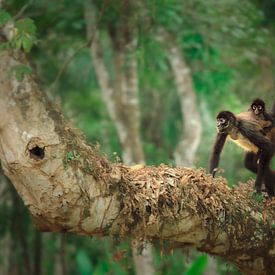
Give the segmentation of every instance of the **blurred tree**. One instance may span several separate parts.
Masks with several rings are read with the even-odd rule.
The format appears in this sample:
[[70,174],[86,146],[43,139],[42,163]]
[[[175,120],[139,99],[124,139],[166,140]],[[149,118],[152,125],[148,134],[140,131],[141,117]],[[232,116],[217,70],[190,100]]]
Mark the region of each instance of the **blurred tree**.
[[[102,51],[102,44],[100,40],[100,32],[99,35],[96,28],[95,8],[90,0],[85,1],[85,16],[87,23],[87,35],[90,42],[91,40],[91,53],[92,59],[102,93],[109,113],[116,127],[122,148],[122,161],[127,164],[141,163],[145,163],[144,154],[140,134],[140,113],[138,95],[138,79],[137,62],[135,54],[137,39],[136,23],[134,19],[134,15],[138,6],[134,1],[127,1],[121,6],[116,9],[121,16],[120,20],[115,20],[107,23],[107,37],[110,43],[112,49],[114,78],[113,82],[110,81],[111,77],[104,63],[104,55]],[[132,240],[132,251],[135,264],[136,273],[140,275],[147,275],[154,274],[152,245],[145,242],[141,244],[138,238]],[[105,1],[102,5],[104,9]]]
[[[165,41],[168,47],[168,57],[174,76],[175,80],[175,84],[177,91],[180,103],[182,116],[183,126],[184,131],[183,131],[181,140],[178,143],[174,152],[175,161],[177,166],[185,166],[190,167],[194,165],[196,153],[201,139],[202,128],[200,116],[197,109],[196,94],[194,88],[189,66],[187,65],[185,60],[175,40],[169,33],[162,29],[160,33],[160,40]],[[188,150],[185,149],[188,147]]]

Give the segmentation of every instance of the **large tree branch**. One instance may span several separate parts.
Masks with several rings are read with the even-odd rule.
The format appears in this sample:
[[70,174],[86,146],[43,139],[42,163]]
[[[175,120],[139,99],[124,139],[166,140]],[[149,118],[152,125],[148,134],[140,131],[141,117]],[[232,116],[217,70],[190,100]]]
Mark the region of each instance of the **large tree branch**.
[[1,115],[0,128],[0,158],[5,174],[9,177],[31,213],[37,225],[41,230],[56,231],[67,231],[77,234],[89,235],[102,234],[122,234],[142,236],[153,239],[167,239],[181,246],[192,245],[203,251],[220,256],[233,262],[248,274],[265,274],[266,271],[275,273],[274,218],[274,210],[271,205],[264,207],[264,203],[257,203],[251,196],[252,189],[250,185],[242,185],[234,190],[230,189],[222,179],[214,179],[203,171],[184,168],[173,168],[163,165],[159,167],[147,167],[136,169],[119,164],[111,164],[94,149],[87,145],[80,133],[65,122],[60,112],[41,93],[32,78],[25,76],[21,83],[9,73],[14,66],[26,61],[24,57],[11,51],[0,52],[0,111]]

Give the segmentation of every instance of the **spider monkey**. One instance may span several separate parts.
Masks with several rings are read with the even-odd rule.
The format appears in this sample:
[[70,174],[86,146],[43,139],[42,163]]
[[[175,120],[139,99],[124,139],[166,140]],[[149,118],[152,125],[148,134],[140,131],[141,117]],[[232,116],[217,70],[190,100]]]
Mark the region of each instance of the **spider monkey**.
[[[274,101],[273,106],[271,112],[272,113],[267,113],[265,109],[265,103],[261,99],[257,99],[253,101],[249,110],[262,126],[266,136],[275,144],[275,103]],[[245,157],[244,164],[247,169],[255,173],[257,173],[257,171],[258,155],[257,155],[253,153],[247,153]],[[275,171],[274,171],[270,169],[265,173],[264,179],[265,185],[269,185],[272,186],[272,182],[275,182]],[[275,189],[274,192],[275,194]]]
[[[275,116],[275,113],[272,115],[272,113],[270,114],[266,112],[265,103],[264,101],[258,98],[252,102],[252,103],[249,110],[248,110],[257,121],[259,122],[263,129],[265,133],[268,133],[275,125],[275,117],[272,117]],[[272,112],[274,111],[275,112],[275,103],[273,105],[274,110]]]
[[[246,151],[251,152],[258,155],[259,163],[257,169],[257,175],[255,183],[256,192],[260,194],[262,182],[267,176],[270,170],[269,165],[274,153],[274,144],[266,137],[262,127],[258,121],[254,118],[253,120],[251,113],[245,112],[235,116],[232,112],[226,111],[221,111],[217,117],[217,135],[212,154],[210,164],[210,172],[214,177],[219,163],[220,155],[227,138],[228,137],[234,142]],[[270,181],[265,182],[267,191],[270,196],[274,196],[274,189]]]

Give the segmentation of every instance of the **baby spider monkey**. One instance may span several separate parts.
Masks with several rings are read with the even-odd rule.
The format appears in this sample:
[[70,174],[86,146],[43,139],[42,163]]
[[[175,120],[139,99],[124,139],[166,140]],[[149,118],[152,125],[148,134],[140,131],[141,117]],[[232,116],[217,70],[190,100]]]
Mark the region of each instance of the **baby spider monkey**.
[[[245,112],[235,116],[232,112],[226,111],[221,111],[217,117],[217,135],[212,154],[210,164],[210,172],[214,176],[217,170],[221,153],[224,145],[228,137],[239,146],[246,151],[254,153],[258,156],[258,160],[257,175],[255,183],[256,192],[261,193],[261,186],[263,181],[270,170],[269,165],[274,152],[274,145],[268,137],[266,137],[262,127],[257,119],[253,118],[251,113]],[[266,188],[269,196],[274,196],[274,188],[272,183],[265,181]]]
[[[275,114],[270,113],[272,114],[266,112],[265,102],[262,100],[258,98],[252,102],[252,103],[249,110],[248,110],[257,121],[259,122],[263,129],[265,133],[268,133],[275,125]],[[273,105],[273,108],[275,108],[275,102]],[[272,112],[275,111],[274,109]]]
[[[275,103],[274,101],[273,106],[271,112],[272,113],[267,113],[265,107],[265,103],[263,100],[259,99],[255,99],[252,103],[250,108],[249,110],[252,114],[258,121],[263,128],[265,134],[267,138],[271,140],[274,145],[275,143]],[[258,155],[253,153],[247,153],[245,157],[244,164],[247,169],[255,173],[257,173],[258,169]],[[264,176],[264,178],[265,186],[270,185],[268,186],[273,186],[273,192],[275,193],[274,187],[275,181],[275,171],[274,171],[269,168],[266,172]]]

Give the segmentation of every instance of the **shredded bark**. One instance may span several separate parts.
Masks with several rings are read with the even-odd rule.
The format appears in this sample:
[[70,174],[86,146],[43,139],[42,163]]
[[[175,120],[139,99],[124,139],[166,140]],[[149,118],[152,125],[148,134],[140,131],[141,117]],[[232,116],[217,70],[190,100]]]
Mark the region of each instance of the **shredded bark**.
[[[124,170],[122,178],[116,185],[119,190],[119,194],[121,214],[125,223],[121,228],[121,233],[125,234],[138,229],[145,233],[147,227],[160,221],[172,222],[182,218],[182,210],[186,209],[200,218],[209,231],[215,227],[224,227],[228,234],[236,234],[236,224],[241,220],[247,219],[248,224],[251,210],[263,212],[264,206],[263,202],[257,202],[252,196],[253,192],[252,183],[246,184],[242,184],[235,189],[229,188],[225,179],[221,178],[214,179],[202,169],[195,170],[187,168],[173,168],[163,164],[159,167],[144,167],[140,169],[130,169],[121,165],[120,168]],[[247,208],[247,216],[243,211],[245,205]],[[127,168],[129,173],[124,173]],[[259,217],[263,223],[263,217]],[[242,237],[241,231],[238,236]],[[251,227],[251,232],[255,229]],[[251,205],[251,208],[246,206]]]

